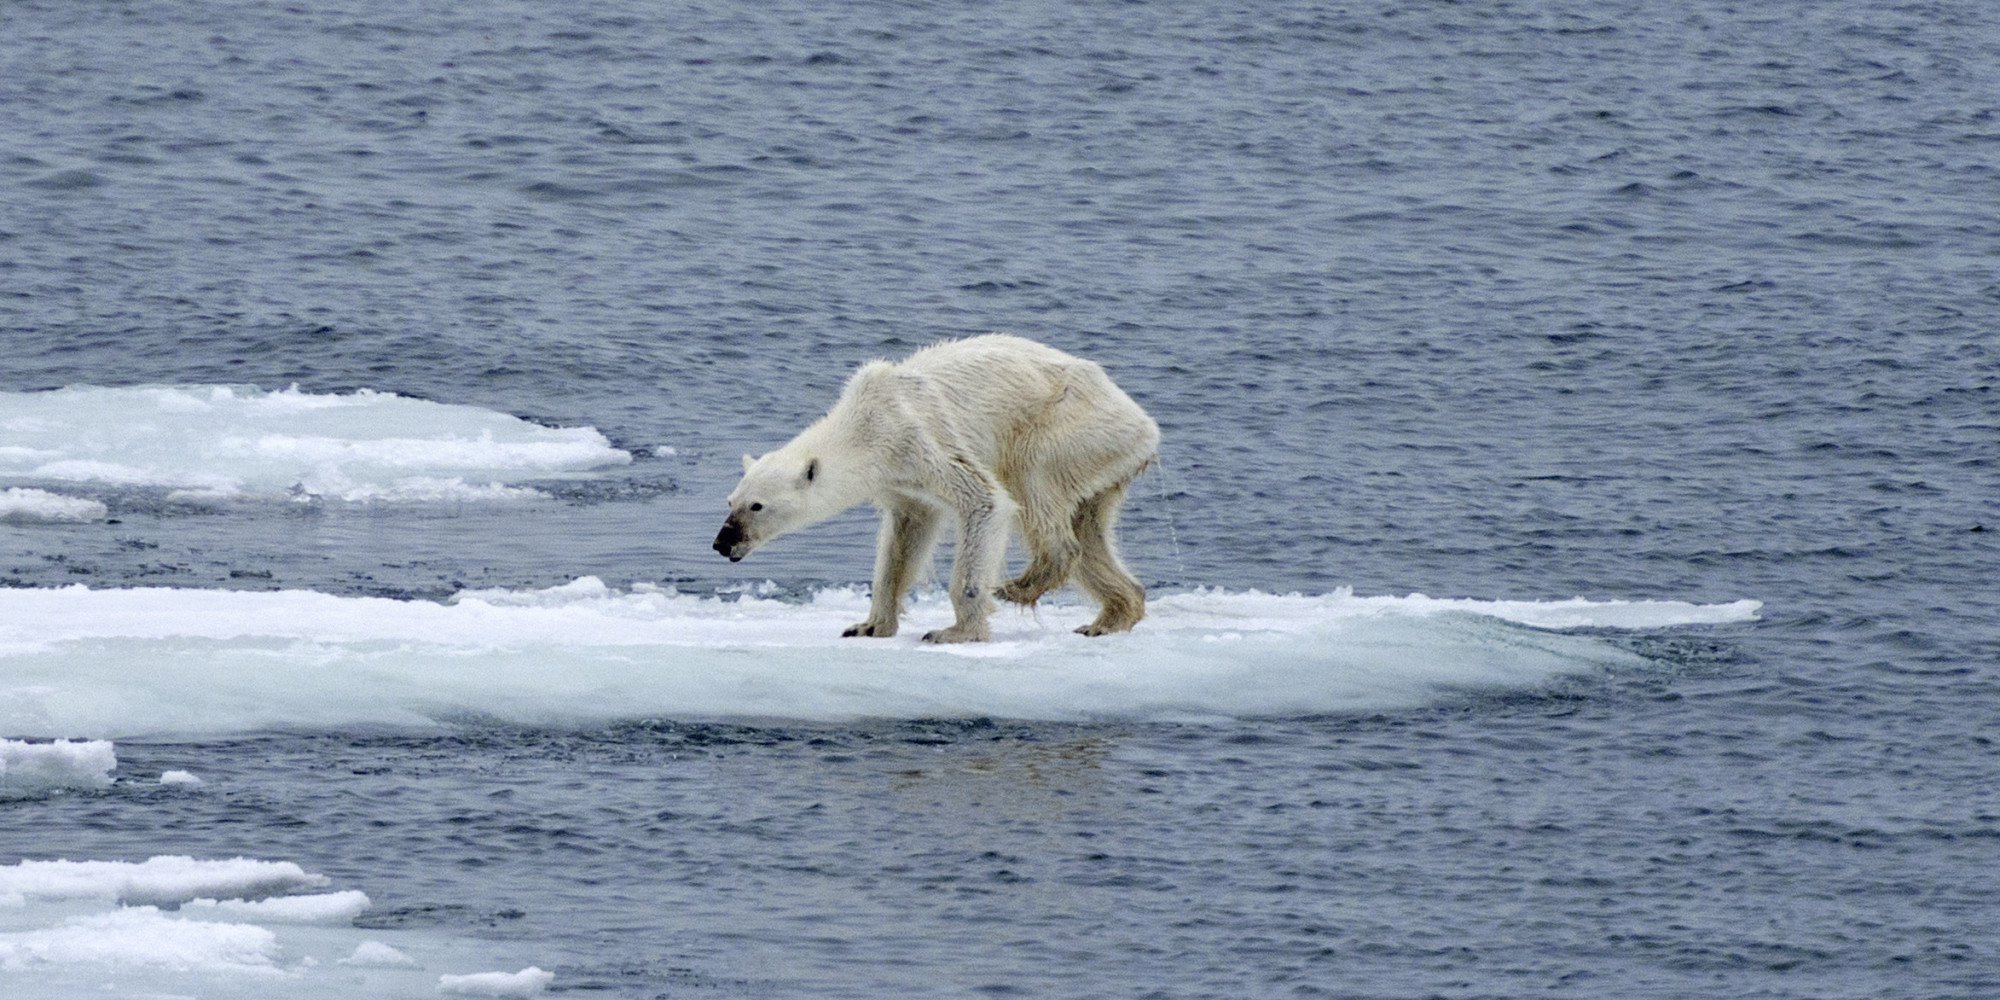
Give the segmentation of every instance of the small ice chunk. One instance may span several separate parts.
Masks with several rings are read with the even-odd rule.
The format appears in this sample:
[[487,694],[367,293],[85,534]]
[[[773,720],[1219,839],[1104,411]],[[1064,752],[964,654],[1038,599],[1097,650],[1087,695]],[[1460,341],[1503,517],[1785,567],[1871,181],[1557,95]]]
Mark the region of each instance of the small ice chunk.
[[446,995],[513,998],[533,996],[545,990],[554,979],[554,974],[532,966],[516,973],[492,972],[464,975],[441,975],[437,990]]
[[211,915],[260,923],[305,924],[348,924],[372,906],[367,894],[356,889],[331,893],[275,897],[257,900],[195,898],[182,906],[182,916],[205,918]]
[[9,488],[0,492],[0,523],[28,524],[47,523],[82,523],[102,520],[107,517],[108,509],[102,502],[67,496],[31,488]]
[[196,787],[205,783],[198,777],[187,770],[169,770],[160,775],[159,784],[173,786]]
[[338,962],[342,965],[366,968],[393,969],[411,969],[420,968],[420,964],[403,952],[379,941],[367,940],[358,945],[352,955]]
[[0,739],[0,797],[41,794],[56,789],[101,789],[111,785],[110,772],[118,765],[111,741],[72,741],[65,739],[42,743]]

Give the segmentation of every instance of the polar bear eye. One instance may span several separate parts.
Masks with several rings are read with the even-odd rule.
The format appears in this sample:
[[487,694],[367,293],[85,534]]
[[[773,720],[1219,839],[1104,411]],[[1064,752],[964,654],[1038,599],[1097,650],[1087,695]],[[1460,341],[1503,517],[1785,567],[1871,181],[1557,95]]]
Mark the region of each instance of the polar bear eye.
[[757,512],[763,510],[763,504],[760,502],[750,504],[748,509],[753,512]]

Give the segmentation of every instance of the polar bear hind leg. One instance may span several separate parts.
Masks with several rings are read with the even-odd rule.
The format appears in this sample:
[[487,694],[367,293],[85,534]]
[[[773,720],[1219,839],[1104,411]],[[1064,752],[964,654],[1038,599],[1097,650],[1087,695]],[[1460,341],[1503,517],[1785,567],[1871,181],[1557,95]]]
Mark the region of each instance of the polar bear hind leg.
[[1070,580],[1089,541],[1080,534],[1082,512],[1108,489],[1127,483],[1149,461],[1157,446],[1157,431],[1149,418],[1114,386],[1095,364],[1074,361],[1057,380],[1061,387],[1048,407],[1027,423],[1002,461],[1001,476],[1018,503],[1018,525],[1029,560],[1021,573],[996,591],[996,597],[1029,606]]
[[1124,486],[1110,487],[1086,501],[1077,509],[1074,520],[1075,534],[1080,544],[1080,553],[1074,565],[1079,587],[1100,603],[1100,613],[1094,621],[1075,630],[1081,634],[1095,636],[1129,630],[1144,616],[1145,596],[1143,587],[1124,565],[1117,552],[1114,532],[1118,509],[1123,500]]
[[1073,565],[1082,548],[1075,531],[1075,518],[1080,505],[1038,475],[1029,475],[1024,482],[1012,483],[1011,490],[1020,498],[1017,517],[1028,561],[1021,573],[996,591],[996,597],[1012,603],[1032,606],[1045,594],[1060,587],[1070,578]]

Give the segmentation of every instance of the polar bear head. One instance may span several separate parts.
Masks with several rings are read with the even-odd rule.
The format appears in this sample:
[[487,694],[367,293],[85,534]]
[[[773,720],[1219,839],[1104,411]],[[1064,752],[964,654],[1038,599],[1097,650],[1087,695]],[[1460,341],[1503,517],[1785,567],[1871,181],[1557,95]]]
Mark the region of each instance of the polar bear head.
[[832,482],[820,457],[789,446],[757,458],[743,456],[744,476],[727,500],[730,512],[712,547],[734,563],[762,544],[789,532],[826,519],[854,505],[854,500],[844,500]]

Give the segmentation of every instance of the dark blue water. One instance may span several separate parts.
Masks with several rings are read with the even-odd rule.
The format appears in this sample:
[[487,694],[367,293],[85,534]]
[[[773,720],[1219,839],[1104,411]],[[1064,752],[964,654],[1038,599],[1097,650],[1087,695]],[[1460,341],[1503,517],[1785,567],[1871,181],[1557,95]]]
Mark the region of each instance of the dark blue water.
[[622,996],[1988,996],[1999,990],[2000,686],[2000,277],[2000,17],[1982,3],[1555,4],[868,4],[16,3],[0,7],[0,390],[171,383],[380,390],[599,429],[641,458],[620,476],[517,506],[184,509],[146,494],[100,491],[117,524],[0,529],[0,575],[8,585],[293,587],[427,599],[467,586],[550,586],[584,574],[703,590],[767,576],[793,589],[866,580],[873,524],[861,511],[732,566],[707,551],[741,452],[767,450],[823,410],[852,366],[948,336],[1005,329],[1099,360],[1161,423],[1164,477],[1138,487],[1124,522],[1128,556],[1150,585],[1491,597],[1764,600],[1762,622],[1628,639],[1656,668],[1382,716],[1252,720],[1202,727],[892,720],[849,728],[655,721],[572,733],[465,724],[458,734],[298,733],[119,745],[123,769],[190,767],[238,790],[169,800],[133,788],[0,807],[0,858],[174,854],[284,858],[369,889],[379,920],[441,921],[518,945],[566,986]]

